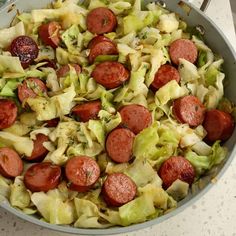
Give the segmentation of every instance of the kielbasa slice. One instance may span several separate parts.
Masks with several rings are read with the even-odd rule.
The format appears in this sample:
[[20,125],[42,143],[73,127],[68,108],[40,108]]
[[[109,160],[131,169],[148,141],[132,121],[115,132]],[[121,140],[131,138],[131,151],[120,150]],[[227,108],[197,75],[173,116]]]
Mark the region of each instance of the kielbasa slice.
[[41,64],[43,62],[46,63],[38,68],[48,67],[52,68],[56,70],[57,68],[56,61],[54,60],[46,59],[42,59],[44,60],[40,61]]
[[90,50],[92,48],[97,44],[101,42],[105,42],[104,41],[108,42],[112,42],[110,39],[102,35],[99,35],[95,37],[89,42],[88,47]]
[[174,101],[173,106],[173,112],[177,120],[181,123],[186,123],[193,127],[195,127],[201,124],[202,124],[203,121],[205,116],[205,111],[206,111],[205,107],[197,97],[190,95],[183,97],[178,99]]
[[109,133],[107,138],[106,141],[106,149],[109,156],[114,162],[120,163],[129,162],[132,157],[133,141],[134,143],[135,134],[131,131],[129,129],[123,128],[117,128]]
[[39,50],[37,44],[31,37],[25,36],[19,36],[13,40],[10,46],[10,51],[12,55],[12,56],[16,56],[19,57],[21,63],[23,68],[27,68],[38,56]]
[[57,127],[58,124],[60,120],[59,118],[54,118],[54,119],[46,121],[46,127],[50,128]]
[[38,30],[39,36],[44,44],[47,45],[48,45],[55,49],[56,48],[59,46],[60,40],[60,36],[59,32],[61,28],[61,25],[57,22],[53,21],[46,24],[42,24],[39,28],[39,32]]
[[76,156],[78,157],[74,157],[67,162],[65,169],[66,176],[70,183],[70,188],[73,190],[80,192],[85,192],[89,190],[97,181],[100,176],[100,169],[96,161],[89,157],[85,156]]
[[44,142],[48,142],[49,140],[48,136],[40,133],[36,135],[36,139],[33,142],[34,144],[32,153],[30,157],[26,157],[25,159],[29,161],[31,161],[38,162],[43,160],[48,153],[48,150],[43,146]]
[[75,70],[77,75],[79,76],[80,72],[81,74],[81,69],[80,65],[76,64],[71,64],[69,67],[69,65],[62,66],[62,67],[57,70],[57,77],[59,78],[67,76],[70,71],[70,67],[71,65]]
[[18,109],[16,105],[12,100],[4,99],[0,99],[0,130],[8,128],[13,125],[16,120],[17,116]]
[[130,74],[128,70],[124,67],[124,65],[118,62],[104,62],[97,65],[92,73],[92,77],[96,80],[96,82],[102,85],[107,89],[112,89],[116,88],[120,86],[126,81],[129,79]]
[[132,105],[127,105],[122,107],[119,111],[120,114],[122,119],[122,126],[123,126],[131,130],[134,134],[138,134],[140,132],[144,129],[151,125],[152,121],[152,117],[151,114],[148,109],[141,105],[135,104],[130,104]]
[[110,206],[118,207],[123,205],[133,200],[135,197],[137,191],[137,187],[136,185],[131,178],[126,175],[122,173],[113,173],[107,177],[103,185],[102,190],[103,197],[107,204]]
[[89,62],[92,64],[96,58],[97,56],[102,55],[117,55],[118,53],[116,45],[112,42],[108,41],[104,41],[97,43],[90,49],[89,58]]
[[232,117],[229,113],[215,109],[206,112],[205,121],[204,119],[203,125],[205,129],[207,132],[206,140],[210,142],[213,142],[219,140],[225,141],[229,139],[233,132],[235,126],[234,121]]
[[158,172],[159,175],[163,182],[163,186],[165,190],[166,189],[171,186],[173,182],[174,182],[178,179],[182,181],[187,182],[190,186],[193,182],[195,177],[195,171],[193,167],[189,161],[185,158],[181,156],[172,156],[163,163],[160,168]]
[[6,147],[2,148],[0,148],[0,174],[7,178],[13,178],[19,176],[23,171],[23,162],[17,152],[10,148]]
[[108,33],[114,31],[117,25],[117,20],[115,14],[109,9],[104,7],[100,7],[92,10],[91,10],[87,16],[86,22],[88,31],[89,31],[94,34],[101,34]]
[[20,85],[18,87],[18,97],[21,102],[28,98],[34,98],[38,96],[42,96],[43,94],[47,92],[47,88],[43,81],[37,78],[32,78],[34,77],[24,80],[24,82]]
[[27,170],[24,176],[24,183],[26,187],[27,188],[32,192],[39,192],[41,191],[46,192],[52,189],[54,189],[59,185],[61,174],[61,170],[60,166],[55,165],[49,162],[41,162],[43,163],[38,163],[33,165],[28,169]]
[[172,62],[177,65],[179,64],[179,59],[182,58],[192,63],[195,63],[197,59],[198,55],[198,51],[196,46],[191,40],[187,39],[178,39],[171,43],[169,50],[170,57]]
[[86,102],[86,103],[75,106],[72,110],[72,114],[77,117],[79,121],[83,122],[87,122],[91,119],[97,119],[99,111],[101,110],[101,102],[99,101],[93,101],[89,102]]
[[180,78],[180,76],[178,70],[174,67],[170,65],[166,64],[160,67],[155,75],[154,81],[153,81],[151,85],[154,90],[157,90],[172,80],[176,80],[179,84]]

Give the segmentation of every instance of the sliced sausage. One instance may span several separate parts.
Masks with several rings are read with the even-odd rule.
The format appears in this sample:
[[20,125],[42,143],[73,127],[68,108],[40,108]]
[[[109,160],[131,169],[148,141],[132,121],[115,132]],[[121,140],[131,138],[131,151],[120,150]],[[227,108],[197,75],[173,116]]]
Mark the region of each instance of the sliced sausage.
[[43,134],[38,134],[37,133],[36,138],[33,142],[34,142],[33,150],[31,156],[29,157],[24,158],[29,161],[33,161],[35,162],[42,161],[48,153],[48,150],[43,146],[44,142],[48,142],[49,140],[48,136],[47,136]]
[[41,191],[46,192],[52,189],[54,189],[59,185],[61,174],[61,167],[48,162],[41,162],[43,163],[38,163],[33,165],[28,169],[27,170],[24,176],[24,183],[27,189],[28,189],[33,192],[39,192]]
[[38,30],[39,36],[44,44],[47,45],[48,45],[55,49],[56,48],[59,46],[60,40],[60,36],[59,32],[61,28],[60,24],[57,22],[53,21],[45,24],[42,24],[39,28],[39,32]]
[[128,70],[122,64],[118,62],[104,62],[97,65],[92,73],[92,77],[96,80],[96,82],[102,85],[106,88],[108,89],[112,89],[116,88],[120,86],[126,81],[129,79],[130,74]]
[[38,68],[48,67],[52,68],[56,70],[57,68],[57,66],[55,60],[45,59],[41,61],[40,62],[40,63],[44,62],[46,63]]
[[88,31],[89,31],[94,34],[101,34],[108,33],[114,31],[117,25],[117,20],[115,14],[109,9],[104,7],[100,7],[92,10],[91,10],[87,16],[86,22]]
[[117,55],[118,53],[116,45],[112,42],[108,41],[104,41],[97,43],[90,49],[89,58],[89,62],[92,64],[96,58],[97,56],[102,55]]
[[12,100],[4,99],[0,99],[0,130],[3,129],[9,128],[12,124],[13,125],[16,120],[17,116],[18,109],[16,105]]
[[193,167],[189,161],[183,157],[181,156],[172,156],[163,163],[160,168],[158,173],[163,182],[163,186],[165,190],[166,189],[171,186],[173,182],[174,182],[178,179],[182,181],[187,182],[190,186],[193,182],[195,177],[195,171]]
[[59,118],[54,118],[54,119],[46,121],[46,127],[50,128],[57,127],[58,124],[60,120]]
[[80,121],[83,122],[87,122],[91,119],[97,119],[99,111],[101,110],[101,102],[99,101],[92,101],[90,102],[86,102],[86,103],[75,106],[72,110],[72,114]]
[[124,106],[119,110],[122,120],[122,125],[127,128],[131,130],[134,134],[138,134],[140,132],[144,129],[151,125],[152,121],[152,117],[151,114],[148,109],[141,105],[133,104],[125,106]]
[[18,97],[21,102],[28,98],[34,98],[38,96],[42,96],[43,94],[47,92],[47,88],[45,84],[40,79],[31,77],[25,80],[24,81],[21,85],[18,86]]
[[135,137],[134,133],[128,129],[124,128],[117,128],[109,133],[107,138],[106,141],[106,149],[109,156],[114,162],[121,163],[127,162],[131,160],[133,152],[132,153],[134,139]]
[[187,39],[177,39],[179,40],[175,40],[170,46],[169,52],[171,59],[172,62],[177,65],[179,64],[179,59],[182,58],[192,63],[195,63],[197,59],[198,55],[198,51],[196,46],[191,40]]
[[2,148],[0,148],[0,174],[7,178],[13,178],[19,176],[23,171],[23,162],[17,152],[10,148],[6,147]]
[[174,67],[170,65],[166,64],[160,67],[155,75],[154,82],[153,80],[152,84],[151,84],[155,91],[157,90],[172,80],[176,80],[179,84],[180,78],[180,76],[178,70]]
[[89,190],[97,181],[100,176],[100,169],[96,161],[89,157],[85,156],[79,156],[71,159],[67,162],[65,169],[66,176],[69,181],[70,181],[70,188],[73,190],[80,192],[85,192]]
[[16,56],[19,57],[20,60],[23,68],[27,68],[38,56],[39,50],[36,42],[31,38],[27,36],[19,36],[13,40],[10,46],[10,51],[12,55],[12,56]]
[[107,177],[103,185],[102,190],[103,197],[107,204],[110,206],[118,207],[123,205],[133,200],[135,197],[137,191],[137,187],[136,185],[131,178],[126,175],[122,173],[113,173]]
[[228,113],[218,110],[214,109],[214,110],[207,111],[203,125],[205,129],[207,132],[206,140],[213,142],[219,140],[225,141],[230,138],[231,134],[232,135],[234,128],[234,121],[231,115]]
[[186,123],[193,127],[195,127],[201,124],[202,124],[203,121],[205,116],[205,111],[206,111],[205,107],[197,97],[190,95],[178,99],[174,101],[173,106],[173,112],[177,120],[181,123]]
[[90,50],[92,48],[97,44],[101,42],[105,42],[103,41],[108,42],[112,42],[110,39],[102,35],[99,35],[95,37],[89,42],[88,47]]
[[75,70],[77,75],[79,76],[80,72],[81,74],[81,69],[80,65],[76,64],[71,64],[69,67],[69,65],[62,66],[59,70],[58,68],[57,75],[58,79],[59,78],[67,76],[70,71],[70,67],[71,65]]

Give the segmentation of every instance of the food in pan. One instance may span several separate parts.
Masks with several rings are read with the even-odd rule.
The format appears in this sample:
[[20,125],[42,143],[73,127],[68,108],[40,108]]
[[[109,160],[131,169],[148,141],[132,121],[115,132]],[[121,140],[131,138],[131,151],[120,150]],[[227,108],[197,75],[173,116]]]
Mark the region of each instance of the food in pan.
[[156,3],[147,4],[145,9],[141,9],[141,1],[108,1],[104,0],[86,1],[80,4],[73,0],[62,1],[58,0],[45,9],[35,9],[30,12],[19,12],[13,21],[11,27],[0,30],[0,76],[0,194],[8,199],[11,205],[27,214],[36,214],[45,221],[53,224],[68,225],[83,228],[104,228],[117,225],[125,226],[146,221],[160,216],[176,208],[177,202],[183,199],[207,172],[224,161],[227,156],[227,150],[223,145],[233,133],[235,107],[224,95],[224,81],[225,75],[222,68],[223,59],[214,53],[204,41],[202,35],[189,26],[176,14],[169,11]]

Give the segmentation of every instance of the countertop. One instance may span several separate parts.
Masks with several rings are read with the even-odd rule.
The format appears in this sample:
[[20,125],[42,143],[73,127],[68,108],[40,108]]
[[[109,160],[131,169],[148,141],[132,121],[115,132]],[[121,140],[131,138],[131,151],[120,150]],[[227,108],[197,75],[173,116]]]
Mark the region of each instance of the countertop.
[[[164,222],[150,228],[133,233],[125,234],[125,236],[147,235],[150,236],[190,236],[236,236],[236,225],[235,223],[236,215],[236,157],[232,164],[220,180],[218,180],[214,187],[199,200],[179,214]],[[0,209],[0,236],[32,236],[67,236],[70,235],[51,231],[24,221]],[[230,4],[229,0],[213,0],[206,12],[222,30],[230,41],[236,50],[236,40]],[[201,0],[193,0],[194,4],[200,5]]]

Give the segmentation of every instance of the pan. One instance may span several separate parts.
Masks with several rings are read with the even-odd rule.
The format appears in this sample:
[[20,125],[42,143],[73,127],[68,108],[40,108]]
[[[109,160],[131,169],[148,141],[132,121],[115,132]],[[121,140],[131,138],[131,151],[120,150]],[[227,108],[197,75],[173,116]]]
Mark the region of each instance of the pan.
[[[177,215],[187,207],[191,205],[204,195],[214,185],[212,179],[215,178],[220,178],[230,165],[236,153],[236,129],[232,136],[225,144],[229,151],[228,159],[221,165],[207,176],[203,179],[201,186],[196,187],[185,199],[180,202],[177,209],[165,215],[147,222],[125,227],[115,227],[108,229],[83,229],[49,224],[40,220],[37,216],[29,216],[20,211],[13,208],[6,202],[2,202],[0,205],[1,207],[22,219],[46,228],[57,231],[74,234],[93,235],[108,235],[131,232],[152,226],[164,221],[169,218]],[[199,26],[205,33],[204,37],[206,42],[212,49],[212,50],[220,55],[224,58],[224,71],[228,79],[225,89],[225,93],[227,98],[236,103],[236,95],[235,91],[236,85],[236,81],[235,77],[236,71],[236,55],[228,40],[214,22],[208,18],[204,12],[210,1],[208,0],[204,0],[200,8],[200,10],[187,1],[172,0],[158,1],[169,9],[177,13],[191,26]],[[0,10],[0,28],[8,26],[18,10],[21,11],[29,11],[33,9],[42,8],[52,1],[50,0],[30,0],[32,1],[24,0],[16,0],[12,1],[9,1],[2,6]],[[152,1],[144,1],[146,4]]]

